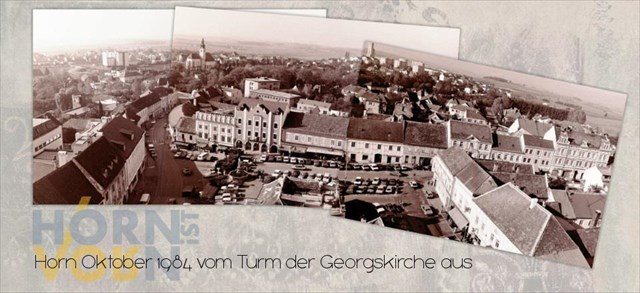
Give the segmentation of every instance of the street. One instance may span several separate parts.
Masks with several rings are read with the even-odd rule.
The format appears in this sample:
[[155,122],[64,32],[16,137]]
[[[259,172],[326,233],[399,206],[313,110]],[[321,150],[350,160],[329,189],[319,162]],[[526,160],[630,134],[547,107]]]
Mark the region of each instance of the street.
[[[148,193],[151,195],[149,204],[168,204],[172,198],[178,203],[188,202],[182,196],[183,188],[187,186],[195,186],[197,191],[201,191],[205,182],[203,177],[196,166],[192,161],[184,159],[174,159],[173,154],[170,150],[170,137],[166,130],[167,118],[160,118],[156,122],[148,131],[147,144],[151,143],[155,145],[157,157],[153,158],[147,151],[146,166],[141,179],[136,189],[141,188],[142,191],[138,192],[135,197],[129,199],[130,203],[139,203],[140,193]],[[192,171],[192,175],[186,176],[182,174],[182,168],[188,168]]]

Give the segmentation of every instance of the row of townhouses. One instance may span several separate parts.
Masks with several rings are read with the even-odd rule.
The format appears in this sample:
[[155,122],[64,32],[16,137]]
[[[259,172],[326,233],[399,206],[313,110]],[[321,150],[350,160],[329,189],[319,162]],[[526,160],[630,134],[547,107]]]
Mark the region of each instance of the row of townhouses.
[[[594,167],[605,168],[615,149],[606,136],[587,133],[579,129],[562,128],[552,124],[519,118],[510,127],[493,132],[486,120],[451,120],[440,123],[422,123],[403,120],[399,122],[384,120],[356,118],[332,115],[327,111],[311,111],[307,108],[298,106],[292,99],[298,99],[294,95],[283,93],[280,98],[273,98],[278,92],[269,89],[269,96],[254,95],[254,90],[236,106],[220,104],[212,111],[199,111],[192,117],[183,117],[176,129],[176,141],[181,144],[208,147],[214,145],[225,148],[235,147],[250,151],[314,154],[330,158],[346,158],[349,162],[366,163],[391,163],[426,164],[441,151],[451,148],[462,149],[477,159],[488,159],[533,165],[535,171],[557,171],[568,177],[581,179],[584,170]],[[456,113],[464,118],[472,110],[466,110],[464,114]]]

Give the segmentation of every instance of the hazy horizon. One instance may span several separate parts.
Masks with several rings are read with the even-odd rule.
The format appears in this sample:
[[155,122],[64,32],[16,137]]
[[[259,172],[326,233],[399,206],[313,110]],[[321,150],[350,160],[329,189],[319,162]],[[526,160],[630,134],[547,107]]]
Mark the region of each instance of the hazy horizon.
[[[74,52],[80,50],[102,49],[111,47],[118,48],[129,46],[141,47],[161,45],[171,49],[174,9],[33,9],[33,53],[48,54],[56,54]],[[242,9],[248,11],[276,14],[291,14],[310,17],[326,17],[326,9]],[[157,43],[148,45],[142,44],[145,42]]]
[[[410,38],[415,41],[411,47],[443,55],[457,58],[459,45],[459,29],[451,28],[348,20],[340,19],[328,19],[287,15],[277,15],[216,9],[184,7],[176,6],[175,11],[173,37],[176,39],[191,36],[201,36],[207,38],[241,42],[247,41],[269,43],[294,43],[327,48],[344,48],[359,52],[363,42],[368,39],[372,39],[392,43],[407,43],[406,39]],[[230,26],[229,24],[243,24]],[[419,35],[423,38],[414,38]]]
[[[608,109],[620,116],[620,122],[624,113],[627,98],[626,94],[612,91],[544,77],[483,65],[461,60],[439,56],[405,48],[396,47],[392,45],[374,42],[377,56],[384,55],[391,57],[399,56],[408,60],[424,62],[425,66],[434,69],[440,69],[454,73],[466,75],[477,79],[479,78],[496,77],[505,79],[514,85],[523,85],[531,89],[543,91],[560,96],[575,98],[584,102],[599,106],[603,109]],[[361,49],[361,53],[365,51],[370,41],[366,41]]]

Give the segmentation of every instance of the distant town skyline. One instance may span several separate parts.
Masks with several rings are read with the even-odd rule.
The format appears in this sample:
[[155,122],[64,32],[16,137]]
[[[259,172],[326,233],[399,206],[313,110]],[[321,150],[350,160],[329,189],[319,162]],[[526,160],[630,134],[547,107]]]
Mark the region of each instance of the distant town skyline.
[[[300,44],[323,47],[335,47],[357,50],[361,48],[363,41],[369,39],[397,44],[406,44],[409,37],[414,41],[408,47],[431,52],[445,56],[457,58],[459,45],[459,30],[454,28],[398,24],[337,19],[325,19],[287,15],[254,14],[243,12],[227,10],[182,7],[178,6],[175,11],[173,36],[174,40],[189,39],[202,36],[209,42],[215,41]],[[241,23],[242,25],[228,26],[233,23]],[[417,39],[413,36],[424,36]]]
[[[424,63],[426,67],[445,70],[454,73],[467,75],[476,78],[483,78],[494,77],[503,78],[510,81],[513,85],[523,85],[529,88],[539,90],[545,91],[552,94],[575,98],[584,102],[599,106],[603,109],[607,109],[620,116],[617,120],[621,123],[625,108],[627,98],[626,94],[613,91],[533,75],[450,58],[440,56],[428,53],[405,48],[398,47],[393,45],[374,42],[377,56],[388,56],[394,58],[400,57],[414,61],[419,61]],[[370,41],[368,41],[362,46],[361,51],[364,55]]]

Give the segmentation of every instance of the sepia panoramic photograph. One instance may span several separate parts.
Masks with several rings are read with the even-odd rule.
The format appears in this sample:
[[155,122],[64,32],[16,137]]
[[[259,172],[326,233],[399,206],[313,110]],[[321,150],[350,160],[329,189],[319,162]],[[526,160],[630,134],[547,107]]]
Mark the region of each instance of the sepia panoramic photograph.
[[357,85],[349,88],[354,103],[364,104],[365,122],[377,124],[374,131],[359,131],[350,121],[347,136],[347,163],[347,169],[369,169],[373,167],[389,171],[347,178],[340,186],[339,206],[334,215],[353,220],[441,237],[472,244],[579,266],[592,266],[610,182],[626,99],[624,94],[504,70],[378,43],[367,42],[362,53]]
[[[626,95],[465,62],[457,60],[459,29],[440,28],[391,24],[223,10],[176,7],[173,24],[170,13],[150,10],[130,11],[97,11],[79,16],[77,11],[34,10],[33,99],[33,204],[76,204],[86,196],[91,204],[268,205],[316,208],[334,216],[581,266],[591,267],[610,182]],[[113,18],[112,12],[127,20],[118,25],[129,34],[97,34],[75,23]],[[71,19],[67,28],[48,26],[52,19]],[[55,29],[68,30],[67,41],[52,33]],[[227,25],[234,22],[246,23],[240,27]]]
[[[32,172],[34,204],[76,204],[85,196],[91,204],[268,204],[281,202],[268,184],[278,177],[271,175],[295,171],[301,173],[313,161],[283,159],[282,154],[296,152],[297,148],[284,145],[285,127],[289,113],[307,103],[333,106],[331,117],[350,117],[351,105],[343,100],[342,88],[356,84],[360,50],[363,42],[381,32],[391,32],[396,26],[391,24],[321,18],[327,12],[320,9],[265,10],[250,12],[179,7],[175,11],[175,28],[173,10],[34,10],[33,89],[33,155]],[[447,56],[458,56],[459,29],[406,25],[400,25],[404,32],[380,37],[383,41],[394,42],[405,37],[407,45],[421,46]],[[316,157],[320,180],[329,183],[337,170],[333,152]],[[275,161],[257,170],[253,164],[261,159]],[[308,200],[315,206],[322,206],[323,200],[313,197]],[[335,199],[336,182],[321,190],[330,190]],[[98,26],[116,18],[121,20],[112,26]],[[235,20],[250,24],[245,27],[230,26]],[[310,204],[295,197],[289,204]],[[268,95],[259,101],[254,97],[261,91]],[[261,118],[248,118],[255,110]],[[288,170],[297,164],[299,170]],[[430,39],[440,39],[437,45]],[[68,32],[61,36],[57,31]]]

